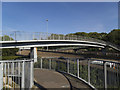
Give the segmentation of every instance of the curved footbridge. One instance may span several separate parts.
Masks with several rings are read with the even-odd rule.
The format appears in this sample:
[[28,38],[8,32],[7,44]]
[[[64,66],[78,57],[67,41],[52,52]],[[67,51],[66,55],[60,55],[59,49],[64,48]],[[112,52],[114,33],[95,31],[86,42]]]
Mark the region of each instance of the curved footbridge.
[[37,47],[42,47],[57,46],[71,46],[86,47],[92,47],[105,49],[103,51],[107,48],[105,47],[110,47],[115,49],[119,51],[120,51],[120,49],[117,47],[116,47],[113,45],[105,43],[102,43],[102,40],[101,42],[99,41],[100,42],[95,41],[83,40],[61,40],[57,39],[59,40],[22,40],[8,41],[0,41],[0,44],[2,44],[0,47],[1,48],[23,48],[27,47],[31,48],[31,50],[30,57],[35,59],[34,60],[36,63],[37,61]]
[[1,41],[0,44],[2,44],[2,46],[0,46],[0,48],[17,48],[26,47],[30,47],[31,49],[30,56],[33,60],[34,58],[34,62],[37,62],[37,48],[35,47],[41,47],[45,46],[43,47],[48,46],[80,46],[89,47],[104,48],[106,47],[106,44],[104,44],[97,42],[87,41],[73,40],[19,40],[17,41]]
[[[87,38],[75,36],[60,35],[52,34],[49,35],[48,33],[43,36],[45,34],[38,33],[39,35],[33,33],[31,37],[30,35],[30,38],[26,40],[26,35],[23,34],[17,35],[17,31],[12,34],[9,35],[13,35],[15,36],[11,36],[10,40],[5,40],[7,39],[3,37],[3,41],[0,41],[0,44],[3,44],[0,46],[0,50],[2,48],[15,48],[28,47],[31,49],[30,52],[30,58],[35,60],[33,61],[36,62],[37,62],[41,65],[42,65],[42,62],[46,67],[47,70],[49,66],[50,70],[51,69],[54,67],[56,69],[60,67],[59,71],[63,70],[65,72],[77,79],[81,80],[81,81],[78,86],[82,86],[77,88],[90,88],[89,86],[91,86],[91,88],[94,88],[90,83],[91,82],[95,85],[97,84],[93,82],[96,81],[96,78],[94,78],[94,75],[91,75],[93,71],[91,73],[91,69],[90,67],[92,62],[88,59],[86,63],[86,64],[81,62],[84,61],[80,59],[74,60],[65,60],[62,62],[59,60],[53,60],[53,62],[50,58],[49,61],[43,60],[41,58],[40,62],[41,60],[40,64],[38,59],[38,62],[37,60],[37,47],[41,47],[58,46],[71,46],[88,47],[92,47],[106,49],[106,47],[109,47],[114,49],[120,51],[120,49],[116,46],[112,44],[103,41]],[[69,88],[72,84],[70,84],[66,78],[64,76],[57,72],[39,69],[35,69],[35,73],[34,74],[38,84],[36,85],[40,85],[43,87],[48,88],[53,86],[56,87],[64,88],[67,87]],[[97,62],[101,68],[99,70],[99,66],[97,70],[101,71],[104,74],[98,74],[98,75],[102,75],[102,79],[100,79],[104,82],[99,82],[97,83],[102,83],[101,85],[105,87],[103,88],[107,88],[107,69],[108,67],[108,70],[111,69],[111,66],[114,62],[114,67],[117,66],[117,71],[113,72],[112,73],[113,73],[117,74],[116,80],[116,82],[119,82],[119,71],[120,63],[115,62],[101,61],[97,61]],[[22,76],[24,77],[24,70],[25,67],[24,62],[22,66],[23,72]],[[70,77],[68,76],[64,75],[70,80],[74,80],[75,79],[70,79]],[[80,78],[79,74],[82,74],[83,79],[81,78]],[[31,72],[33,67],[31,63]],[[83,68],[82,72],[81,73],[81,68]],[[108,66],[110,63],[110,69]],[[86,68],[86,72],[83,71],[85,71],[84,69]],[[85,78],[84,77],[84,76],[88,78],[87,79]],[[24,78],[22,79],[24,83]],[[112,72],[110,70],[109,72],[111,73]],[[95,73],[99,73],[98,71]],[[93,69],[94,69],[94,67],[92,67]],[[27,78],[27,73],[26,76]],[[92,77],[93,79],[90,78]],[[95,79],[94,81],[92,80]],[[4,33],[3,35],[5,35]],[[95,66],[95,70],[96,68]],[[95,76],[97,77],[99,76]],[[27,34],[28,36],[28,33]],[[20,36],[22,37],[19,37]],[[39,37],[36,37],[37,36]],[[95,61],[96,63],[96,60]],[[5,65],[6,67],[6,64]],[[57,66],[54,66],[55,65]],[[42,69],[42,66],[41,67]],[[84,80],[85,79],[87,80]],[[73,83],[74,85],[74,82]],[[23,85],[24,87],[24,84]]]

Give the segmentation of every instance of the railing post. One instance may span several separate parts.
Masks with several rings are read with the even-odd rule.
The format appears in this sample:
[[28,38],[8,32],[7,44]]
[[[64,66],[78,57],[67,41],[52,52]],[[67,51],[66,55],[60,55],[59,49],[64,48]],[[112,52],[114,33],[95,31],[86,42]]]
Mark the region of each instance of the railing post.
[[53,41],[54,39],[54,33],[53,35]]
[[16,40],[16,30],[15,32],[15,42]]
[[0,90],[4,89],[3,88],[3,63],[0,63]]
[[79,79],[79,59],[77,59],[77,76]]
[[90,59],[88,59],[88,82],[90,85]]
[[60,69],[60,63],[61,62],[57,61],[58,65],[58,72]]
[[30,88],[32,88],[33,84],[34,73],[33,70],[34,66],[32,65],[34,65],[32,60],[30,63],[30,76],[31,74],[30,81]]
[[42,57],[41,59],[41,70],[42,68]]
[[59,36],[59,41],[60,39],[60,34]]
[[33,34],[33,41],[34,39],[34,32]]
[[7,76],[6,78],[6,63],[4,63],[4,67],[5,65],[4,70],[5,80],[4,84],[5,82],[5,89],[6,87],[6,82],[7,84],[6,80]]
[[49,61],[49,68],[51,71],[51,58]]
[[[14,62],[12,62],[12,70],[13,82],[14,80],[14,70],[15,72],[14,67]],[[12,85],[13,89],[14,90],[14,84],[12,84],[13,86]]]
[[69,59],[67,59],[67,73],[69,73]]
[[107,89],[107,69],[106,62],[104,62],[104,88]]
[[25,68],[25,62],[23,60],[22,67],[22,80],[21,78],[22,82],[21,80],[22,84],[22,88],[25,88],[25,82],[24,84],[25,76],[24,78],[25,74],[25,71],[24,73],[25,70],[24,71]]
[[39,33],[39,37],[41,41],[41,33]]

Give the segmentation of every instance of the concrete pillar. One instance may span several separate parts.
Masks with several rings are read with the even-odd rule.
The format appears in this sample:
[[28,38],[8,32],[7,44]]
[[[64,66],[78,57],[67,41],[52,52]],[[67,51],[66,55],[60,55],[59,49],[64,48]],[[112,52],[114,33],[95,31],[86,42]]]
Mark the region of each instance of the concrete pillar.
[[31,47],[30,52],[30,58],[35,60],[33,61],[36,62],[37,62],[37,48],[35,47]]
[[19,54],[21,54],[21,48],[19,48]]

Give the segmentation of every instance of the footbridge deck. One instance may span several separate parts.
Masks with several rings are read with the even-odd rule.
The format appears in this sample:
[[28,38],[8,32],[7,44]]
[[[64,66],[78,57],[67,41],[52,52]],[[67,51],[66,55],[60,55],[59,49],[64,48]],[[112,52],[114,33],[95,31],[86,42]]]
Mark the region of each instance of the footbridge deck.
[[13,31],[7,31],[5,32],[6,31],[2,32],[2,41],[0,41],[0,44],[2,44],[2,46],[0,46],[0,48],[12,48],[27,47],[34,47],[49,46],[81,46],[92,47],[96,47],[105,48],[107,46],[119,51],[120,51],[120,48],[117,46],[111,43],[100,40],[93,38],[81,36],[74,35],[70,35],[56,34],[51,33],[35,32],[29,32]]

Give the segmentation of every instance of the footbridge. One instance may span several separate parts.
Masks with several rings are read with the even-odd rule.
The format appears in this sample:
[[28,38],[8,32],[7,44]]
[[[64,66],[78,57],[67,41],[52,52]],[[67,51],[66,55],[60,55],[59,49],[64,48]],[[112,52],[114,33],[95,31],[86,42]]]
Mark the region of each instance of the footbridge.
[[109,42],[107,42],[100,40],[88,37],[73,35],[69,35],[57,34],[49,33],[37,32],[33,32],[11,31],[12,32],[8,31],[3,31],[2,34],[2,41],[1,39],[0,44],[2,44],[2,46],[0,46],[0,48],[12,48],[27,47],[35,47],[50,46],[79,46],[92,47],[96,47],[101,48],[110,47],[115,49],[119,51],[120,51],[120,48],[116,45],[113,44]]
[[[20,66],[19,63],[19,59],[17,64],[17,62],[10,61],[12,62],[4,61],[6,62],[1,61],[2,64],[0,66],[1,67],[5,68],[0,71],[4,70],[4,74],[2,73],[1,73],[5,79],[4,83],[3,84],[5,83],[5,85],[8,84],[9,81],[10,80],[6,78],[9,77],[9,72],[12,75],[10,79],[12,79],[12,77],[15,77],[14,75],[15,73],[19,73],[18,76],[21,75],[21,78],[18,79],[21,81],[22,85],[20,85],[23,89],[27,85],[27,87],[31,88],[33,84],[33,60],[35,61],[34,67],[40,69],[44,69],[53,70],[64,74],[65,75],[66,73],[66,77],[70,78],[71,76],[80,80],[86,84],[91,88],[94,89],[102,87],[103,88],[113,87],[118,88],[120,85],[120,77],[119,79],[120,74],[119,69],[120,71],[120,63],[118,62],[98,60],[94,60],[87,58],[79,58],[75,59],[63,58],[50,58],[52,57],[46,58],[42,58],[38,59],[37,56],[37,47],[41,47],[58,46],[69,46],[92,47],[105,49],[106,47],[110,47],[116,50],[120,51],[119,47],[110,43],[95,39],[91,38],[83,37],[80,36],[80,37],[72,35],[53,34],[36,32],[37,33],[28,33],[16,31],[12,32],[7,32],[2,34],[2,41],[0,41],[0,44],[2,44],[2,46],[0,46],[1,50],[3,48],[14,48],[29,47],[31,48],[30,53],[30,58],[33,59],[32,61],[27,61],[25,62],[24,60],[20,62]],[[28,79],[24,79],[27,77],[27,73],[32,74],[29,78],[32,77],[31,81],[27,78]],[[14,70],[16,67],[16,72],[14,72]],[[29,86],[28,84],[24,84],[28,82],[29,82]],[[114,86],[111,85],[113,85],[112,82],[114,82]],[[8,69],[6,69],[10,67],[12,68]],[[26,73],[25,70],[29,72]],[[111,78],[114,77],[114,80]],[[28,80],[25,82],[24,81],[24,80]],[[27,62],[29,62],[28,64],[27,66]],[[30,67],[30,71],[29,69],[28,67]],[[9,69],[10,71],[10,72],[8,71]],[[5,81],[8,80],[7,82]],[[22,72],[21,70],[22,68]]]
[[119,47],[115,45],[104,41],[91,38],[87,37],[78,36],[74,35],[69,35],[57,34],[49,33],[33,32],[26,32],[15,31],[11,32],[2,32],[2,41],[0,41],[1,46],[0,47],[1,48],[15,48],[30,47],[31,49],[31,58],[34,58],[35,62],[37,61],[37,49],[35,48],[39,47],[43,47],[56,46],[73,46],[88,47],[92,47],[106,49],[106,47],[110,47],[118,51],[120,51],[120,48]]

